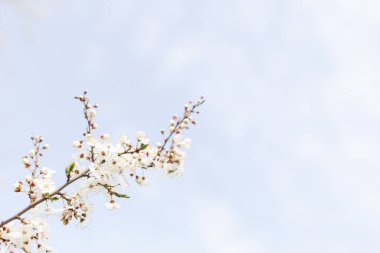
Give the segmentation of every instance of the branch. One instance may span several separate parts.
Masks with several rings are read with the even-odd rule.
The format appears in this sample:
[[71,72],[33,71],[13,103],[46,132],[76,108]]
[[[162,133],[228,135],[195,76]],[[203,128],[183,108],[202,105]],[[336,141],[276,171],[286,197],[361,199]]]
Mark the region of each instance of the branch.
[[89,171],[89,168],[82,172],[82,173],[68,181],[56,190],[47,196],[42,197],[36,201],[26,207],[20,211],[16,214],[9,218],[1,222],[0,227],[0,228],[12,221],[18,219],[25,213],[37,206],[43,202],[49,199],[49,197],[55,196],[56,195],[60,195],[62,190],[79,179],[88,175]]
[[[81,223],[87,220],[90,208],[89,204],[85,202],[86,196],[92,192],[105,189],[109,200],[105,204],[108,209],[115,209],[120,208],[120,204],[116,202],[114,198],[129,198],[129,196],[114,188],[128,184],[124,172],[129,172],[129,177],[134,178],[137,184],[142,185],[146,184],[144,170],[153,167],[161,168],[168,174],[178,174],[183,168],[185,153],[181,148],[189,148],[190,138],[183,139],[182,131],[188,129],[190,124],[196,125],[196,121],[192,119],[192,114],[199,113],[196,109],[206,101],[201,97],[195,104],[191,99],[184,107],[184,113],[180,118],[175,114],[169,122],[169,130],[167,136],[162,128],[161,132],[163,139],[163,143],[157,143],[155,147],[150,146],[149,141],[144,132],[140,131],[136,132],[136,145],[132,144],[126,136],[122,136],[116,145],[109,142],[109,134],[103,134],[98,137],[93,136],[92,132],[98,127],[94,122],[97,105],[91,105],[85,91],[83,95],[74,97],[83,104],[83,114],[86,121],[86,128],[83,134],[85,140],[74,141],[73,145],[77,150],[73,157],[74,161],[65,169],[66,175],[66,182],[56,189],[51,178],[53,171],[45,167],[40,167],[39,158],[43,156],[42,149],[49,149],[47,144],[42,146],[43,138],[36,135],[32,136],[34,148],[28,155],[22,157],[22,161],[25,167],[30,169],[31,175],[24,178],[30,190],[23,190],[23,181],[19,180],[14,186],[14,191],[27,193],[30,200],[30,204],[14,215],[0,223],[0,244],[1,253],[4,245],[8,250],[19,249],[29,253],[28,244],[34,240],[38,248],[42,248],[47,252],[51,252],[51,248],[42,243],[48,236],[40,231],[46,231],[46,224],[35,223],[22,216],[42,203],[48,204],[49,200],[53,202],[61,198],[64,206],[60,220],[66,225],[74,218]],[[74,196],[66,196],[63,190],[78,180],[84,177],[88,178]],[[14,238],[14,230],[26,229],[33,234],[22,233],[22,238]],[[75,165],[84,165],[83,161],[87,168],[81,172]],[[8,224],[15,220],[19,220],[22,224],[21,228],[17,224]],[[142,176],[137,175],[136,171],[140,167],[142,171]]]

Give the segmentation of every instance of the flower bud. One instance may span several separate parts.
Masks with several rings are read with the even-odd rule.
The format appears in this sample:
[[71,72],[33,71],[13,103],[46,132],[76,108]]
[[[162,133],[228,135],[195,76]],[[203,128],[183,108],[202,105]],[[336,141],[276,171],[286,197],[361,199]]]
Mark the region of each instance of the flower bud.
[[29,156],[32,158],[36,157],[35,156],[35,150],[30,150],[29,152]]
[[146,185],[147,183],[146,178],[143,176],[137,176],[136,174],[135,180],[137,184],[142,185]]
[[110,137],[108,134],[104,134],[99,137],[104,141],[108,141]]
[[14,186],[14,192],[20,192],[22,188],[22,183],[23,182],[19,181],[15,183]]
[[46,167],[42,167],[40,171],[40,173],[44,175],[48,174],[48,168]]
[[82,146],[80,141],[74,141],[73,143],[73,147],[76,148],[81,148]]
[[96,116],[96,111],[92,109],[88,111],[90,116],[91,118],[92,116],[92,118]]
[[28,158],[27,157],[23,157],[22,160],[23,164],[25,165],[30,164]]
[[28,174],[25,178],[26,183],[31,184],[29,183],[33,180],[31,176],[29,175]]

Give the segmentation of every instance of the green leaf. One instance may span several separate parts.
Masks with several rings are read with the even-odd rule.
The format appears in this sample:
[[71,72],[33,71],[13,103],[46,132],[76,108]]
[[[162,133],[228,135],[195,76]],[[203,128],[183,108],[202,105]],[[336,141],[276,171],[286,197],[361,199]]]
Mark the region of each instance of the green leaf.
[[112,192],[112,195],[114,195],[120,198],[130,198],[128,195],[115,192]]
[[74,170],[75,166],[75,162],[72,162],[69,167],[70,168],[70,172],[72,172]]
[[69,166],[65,168],[66,175],[69,175],[72,171],[73,173],[73,171],[75,167],[75,162],[71,162]]
[[55,195],[55,196],[50,197],[49,199],[52,201],[56,201],[60,199],[59,197]]
[[141,150],[142,150],[146,149],[149,145],[150,144],[141,144],[140,149]]

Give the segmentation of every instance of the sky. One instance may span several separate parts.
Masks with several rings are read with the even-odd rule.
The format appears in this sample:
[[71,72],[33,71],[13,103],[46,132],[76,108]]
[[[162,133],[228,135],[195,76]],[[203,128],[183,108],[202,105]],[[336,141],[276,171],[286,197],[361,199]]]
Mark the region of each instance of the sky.
[[35,0],[0,0],[0,129],[2,144],[0,148],[0,219],[8,217],[27,203],[25,197],[11,192],[13,183],[26,175],[19,158],[31,148],[29,138],[32,133],[42,134],[50,145],[43,164],[56,170],[57,181],[64,181],[64,168],[71,159],[73,141],[79,139],[84,127],[80,105],[72,98],[87,89],[92,100],[100,104],[97,119],[100,133],[109,133],[115,140],[122,132],[132,137],[137,130],[144,130],[152,140],[160,140],[159,130],[165,126],[173,113],[180,113],[183,105],[189,99],[204,95],[207,100],[198,118],[200,124],[187,133],[193,142],[186,163],[186,172],[178,178],[169,178],[158,171],[151,172],[149,187],[131,187],[128,191],[132,197],[122,203],[122,209],[110,212],[103,207],[104,199],[97,196],[93,200],[96,206],[89,225],[84,229],[71,225],[65,227],[54,217],[49,220],[51,229],[50,243],[57,252],[210,253],[380,253],[380,72],[380,28],[380,2],[372,0],[267,0],[202,0],[113,1]]

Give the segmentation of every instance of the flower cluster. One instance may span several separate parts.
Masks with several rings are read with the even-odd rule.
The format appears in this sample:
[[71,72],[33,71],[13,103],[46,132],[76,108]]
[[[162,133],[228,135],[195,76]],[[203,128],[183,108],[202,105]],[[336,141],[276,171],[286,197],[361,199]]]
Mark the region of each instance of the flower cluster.
[[[7,252],[7,250],[11,252],[16,249],[21,250],[25,252],[32,252],[32,249],[37,248],[39,253],[43,253],[52,252],[52,248],[46,245],[45,242],[47,238],[48,232],[47,225],[44,219],[34,216],[30,216],[24,219],[18,217],[19,222],[12,221],[8,224],[1,227],[0,238],[4,245],[0,252]],[[30,242],[35,242],[35,245],[34,245]]]
[[47,144],[43,144],[43,137],[34,134],[31,138],[34,148],[29,151],[28,155],[22,156],[22,163],[24,164],[25,168],[29,170],[30,174],[26,176],[24,180],[17,181],[14,185],[14,192],[23,192],[27,194],[31,203],[38,199],[41,195],[45,195],[50,193],[55,190],[55,184],[52,180],[52,175],[56,172],[46,167],[41,167],[40,163],[40,159],[43,155],[43,151],[47,150],[50,146]]
[[[18,250],[25,252],[32,252],[33,247],[41,252],[52,252],[51,248],[45,245],[48,230],[43,217],[49,215],[58,214],[64,225],[69,224],[73,219],[77,220],[78,224],[85,225],[93,206],[88,200],[92,194],[103,194],[106,198],[105,206],[109,209],[120,209],[119,198],[129,198],[126,192],[128,186],[134,183],[141,185],[148,184],[147,171],[154,168],[162,169],[165,174],[176,176],[184,170],[184,160],[186,156],[184,149],[189,147],[191,143],[190,139],[183,137],[183,131],[196,124],[193,115],[198,112],[197,108],[204,103],[203,97],[196,102],[190,101],[184,107],[182,116],[174,115],[169,122],[167,130],[160,130],[164,140],[152,145],[144,132],[138,131],[133,138],[129,138],[125,135],[121,135],[115,143],[111,142],[109,134],[95,135],[93,131],[99,127],[94,121],[98,105],[90,103],[85,91],[84,95],[74,97],[83,104],[83,111],[86,122],[86,128],[82,138],[73,142],[74,152],[72,160],[65,170],[66,182],[58,188],[51,178],[55,171],[40,165],[40,159],[49,146],[43,143],[43,137],[35,135],[31,137],[34,148],[26,156],[22,157],[22,163],[31,172],[24,179],[16,182],[13,191],[25,193],[29,198],[30,202],[28,206],[12,217],[0,223],[0,252],[14,252]],[[70,193],[63,190],[76,181],[80,182],[77,188]],[[26,212],[27,216],[22,218]]]

